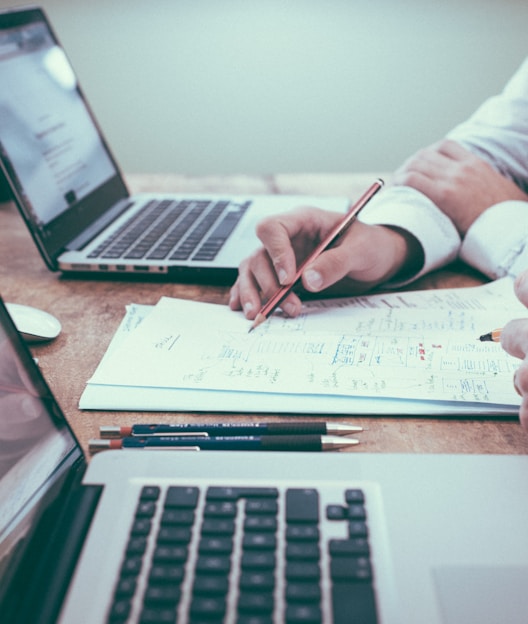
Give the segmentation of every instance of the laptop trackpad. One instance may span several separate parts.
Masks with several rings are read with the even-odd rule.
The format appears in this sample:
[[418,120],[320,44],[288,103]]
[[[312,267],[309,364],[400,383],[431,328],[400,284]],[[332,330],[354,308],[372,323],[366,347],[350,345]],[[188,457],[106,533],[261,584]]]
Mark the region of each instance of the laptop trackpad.
[[500,622],[511,624],[526,624],[528,609],[528,593],[527,588],[528,566],[496,566],[496,567],[486,566],[444,566],[435,568],[433,572],[436,590],[441,610],[443,624],[468,624],[474,622],[481,624],[496,624]]

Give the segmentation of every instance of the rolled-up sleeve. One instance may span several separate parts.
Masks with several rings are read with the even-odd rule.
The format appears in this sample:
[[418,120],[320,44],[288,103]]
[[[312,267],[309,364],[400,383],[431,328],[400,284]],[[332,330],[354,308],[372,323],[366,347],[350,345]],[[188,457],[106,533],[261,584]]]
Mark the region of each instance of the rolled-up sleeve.
[[405,281],[391,282],[390,286],[395,287],[404,285],[433,270],[447,264],[456,258],[459,250],[460,238],[455,227],[449,218],[443,213],[423,194],[409,187],[391,187],[386,189],[372,200],[359,216],[363,222],[397,228],[406,231],[414,236],[422,247],[424,256],[424,264],[416,274],[407,277]]
[[514,277],[523,270],[528,269],[528,202],[518,201],[507,201],[496,205],[485,211],[470,227],[461,246],[460,257],[464,262],[477,269],[492,279],[508,276]]

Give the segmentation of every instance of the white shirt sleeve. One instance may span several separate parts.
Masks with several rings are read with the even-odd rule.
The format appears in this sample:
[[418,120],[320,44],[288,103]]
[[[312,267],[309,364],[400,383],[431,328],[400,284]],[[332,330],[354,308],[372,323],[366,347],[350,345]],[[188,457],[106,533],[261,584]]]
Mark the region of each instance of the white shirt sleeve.
[[388,187],[373,198],[360,214],[359,218],[365,223],[381,225],[403,229],[413,235],[419,241],[424,253],[424,263],[420,271],[416,274],[408,277],[405,281],[392,282],[387,286],[398,287],[407,284],[421,276],[454,260],[457,256],[460,245],[460,238],[455,227],[449,218],[443,213],[423,194],[409,187]]
[[460,257],[463,261],[479,270],[490,278],[495,279],[507,276],[515,277],[518,273],[528,268],[528,202],[518,201],[507,201],[493,206],[480,215],[469,229],[465,237],[460,250]]
[[528,193],[528,57],[498,96],[492,97],[482,104],[468,120],[453,129],[447,136],[489,163],[505,176],[517,183],[520,188]]
[[[506,85],[502,93],[489,99],[464,123],[453,129],[447,136],[490,164],[502,174],[516,183],[523,191],[528,192],[528,58]],[[493,279],[507,275],[515,275],[521,270],[528,267],[528,202],[510,201],[490,207],[470,227],[461,246],[460,255],[462,260]]]

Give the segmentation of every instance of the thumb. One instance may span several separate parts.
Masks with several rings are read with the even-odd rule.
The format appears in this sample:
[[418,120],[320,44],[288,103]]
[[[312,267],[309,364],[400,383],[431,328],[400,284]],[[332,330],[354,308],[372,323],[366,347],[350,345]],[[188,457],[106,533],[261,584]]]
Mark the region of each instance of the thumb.
[[348,266],[347,261],[349,255],[341,245],[330,249],[324,252],[312,263],[306,267],[302,277],[302,282],[305,289],[312,292],[318,292],[327,288],[335,284],[346,276],[350,267]]

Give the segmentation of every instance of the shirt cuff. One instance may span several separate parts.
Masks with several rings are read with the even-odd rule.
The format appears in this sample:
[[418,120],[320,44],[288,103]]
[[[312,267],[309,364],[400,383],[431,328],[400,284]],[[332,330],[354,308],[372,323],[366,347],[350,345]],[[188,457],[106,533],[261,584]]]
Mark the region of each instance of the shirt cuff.
[[506,201],[492,206],[480,215],[468,229],[460,250],[460,258],[466,263],[472,266],[490,278],[495,279],[507,276],[514,277],[523,270],[528,268],[528,202],[520,201]]
[[448,217],[432,202],[423,194],[409,187],[395,186],[386,189],[373,198],[358,217],[364,222],[370,224],[383,225],[402,229],[413,235],[418,241],[423,249],[424,263],[421,269],[413,275],[407,275],[405,280],[397,281],[392,281],[386,286],[395,287],[402,286],[411,282],[425,274],[456,259],[461,243],[460,237],[454,225]]

